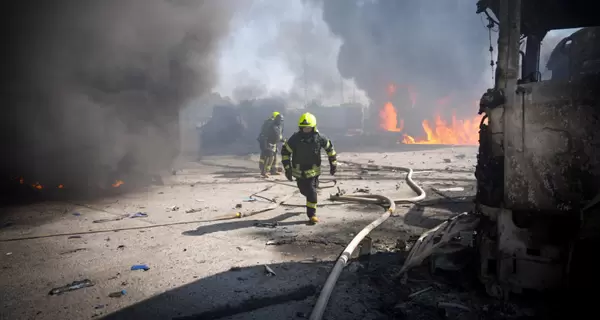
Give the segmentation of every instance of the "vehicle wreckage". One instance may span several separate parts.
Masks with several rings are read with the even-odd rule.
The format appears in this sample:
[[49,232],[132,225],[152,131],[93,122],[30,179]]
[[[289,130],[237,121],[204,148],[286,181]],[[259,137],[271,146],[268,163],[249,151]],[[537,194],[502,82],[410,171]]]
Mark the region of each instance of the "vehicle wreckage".
[[[485,114],[480,127],[480,145],[476,169],[477,187],[476,203],[472,212],[459,215],[422,235],[412,249],[402,271],[406,271],[433,254],[453,252],[460,246],[473,246],[478,256],[478,275],[489,295],[506,299],[509,294],[589,285],[596,273],[594,263],[583,263],[598,243],[600,232],[598,220],[600,205],[600,111],[599,105],[600,64],[600,18],[581,1],[501,0],[482,0],[477,2],[477,13],[487,13],[490,30],[496,26],[499,31],[495,86],[482,95],[479,114]],[[542,79],[539,66],[541,42],[549,30],[582,28],[560,42],[552,52],[547,67],[553,73],[550,79]],[[522,43],[526,50],[520,51]]]

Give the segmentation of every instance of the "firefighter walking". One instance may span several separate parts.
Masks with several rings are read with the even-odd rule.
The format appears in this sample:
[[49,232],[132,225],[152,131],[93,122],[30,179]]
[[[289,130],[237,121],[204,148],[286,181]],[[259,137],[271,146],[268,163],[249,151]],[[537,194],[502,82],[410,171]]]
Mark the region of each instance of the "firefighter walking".
[[321,173],[321,149],[325,150],[328,156],[328,160],[330,165],[330,174],[335,176],[337,164],[336,152],[332,143],[329,139],[319,133],[316,127],[317,121],[315,116],[309,113],[304,113],[300,118],[298,123],[299,131],[293,134],[285,143],[281,151],[282,161],[285,171],[286,178],[292,182],[295,177],[300,193],[306,197],[306,209],[309,222],[313,224],[319,222],[316,214],[318,201],[317,196],[317,190],[319,183],[319,177]]
[[282,142],[282,132],[283,116],[278,112],[273,112],[272,117],[268,119],[264,122],[258,139],[261,151],[259,163],[259,168],[263,177],[268,177],[269,173],[273,175],[278,174],[276,165],[277,163],[277,143]]

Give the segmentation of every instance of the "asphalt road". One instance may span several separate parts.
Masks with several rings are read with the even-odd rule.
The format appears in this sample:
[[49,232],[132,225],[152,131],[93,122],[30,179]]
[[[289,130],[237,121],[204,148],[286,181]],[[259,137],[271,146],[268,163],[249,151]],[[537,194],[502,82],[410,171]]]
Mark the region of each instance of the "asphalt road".
[[[315,226],[307,226],[302,196],[294,195],[286,203],[299,206],[284,206],[246,218],[214,221],[218,218],[233,217],[236,212],[249,213],[272,205],[268,200],[247,201],[249,196],[266,188],[271,188],[258,194],[265,198],[281,200],[293,193],[296,188],[281,176],[266,180],[258,177],[257,155],[245,156],[216,156],[205,158],[199,163],[184,163],[176,175],[165,178],[164,185],[93,201],[50,201],[2,209],[0,220],[0,265],[2,272],[0,283],[0,319],[167,319],[189,316],[194,319],[301,319],[309,314],[317,295],[337,256],[356,233],[382,213],[381,207],[352,204],[332,204],[325,199],[337,188],[321,189],[319,216],[322,222]],[[474,146],[389,153],[340,153],[340,159],[369,164],[409,166],[418,171],[413,177],[429,194],[423,206],[399,205],[397,216],[390,219],[371,234],[374,244],[372,257],[367,261],[353,261],[343,274],[326,314],[326,319],[393,319],[382,307],[397,304],[397,295],[388,294],[396,285],[391,275],[401,264],[400,253],[410,239],[453,215],[469,209],[475,183],[473,174],[476,154]],[[394,198],[412,196],[412,192],[403,181],[405,174],[388,171],[365,171],[341,164],[337,187],[351,193],[358,191],[385,194]],[[49,290],[82,279],[92,280],[93,286],[54,296],[48,294]],[[138,212],[147,213],[147,217],[98,222],[94,221],[118,218]],[[135,264],[147,264],[149,271],[130,271]],[[109,293],[127,291],[123,297],[111,298]],[[256,226],[255,223],[278,223],[275,227]],[[265,264],[276,274],[267,274]],[[417,284],[409,290],[416,290],[423,285]]]

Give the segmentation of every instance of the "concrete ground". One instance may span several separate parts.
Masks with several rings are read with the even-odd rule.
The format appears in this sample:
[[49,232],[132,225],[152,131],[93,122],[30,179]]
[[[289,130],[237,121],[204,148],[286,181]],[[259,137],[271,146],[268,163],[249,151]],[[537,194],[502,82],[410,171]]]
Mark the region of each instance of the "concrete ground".
[[[0,319],[167,319],[178,318],[203,319],[299,319],[307,317],[336,258],[354,235],[383,212],[381,207],[355,204],[333,204],[325,199],[337,191],[327,174],[322,177],[319,216],[322,222],[315,226],[307,226],[303,198],[297,194],[288,199],[284,206],[245,218],[227,220],[237,212],[248,213],[269,207],[272,203],[260,197],[248,198],[253,194],[268,188],[260,196],[278,201],[285,199],[295,191],[294,185],[280,175],[265,181],[257,173],[257,155],[243,156],[211,156],[197,163],[185,163],[175,175],[164,178],[165,185],[149,187],[144,190],[91,202],[47,202],[3,209],[0,224],[0,294]],[[417,276],[410,284],[399,284],[392,274],[401,266],[403,252],[414,237],[455,214],[469,210],[475,190],[474,166],[477,149],[473,147],[431,148],[415,151],[379,153],[339,153],[341,163],[336,187],[349,193],[359,192],[380,193],[395,198],[415,196],[404,181],[404,173],[388,171],[366,171],[343,163],[344,160],[368,164],[411,166],[415,171],[414,179],[427,190],[428,198],[420,205],[399,205],[395,216],[371,233],[373,253],[369,259],[352,262],[343,273],[325,315],[325,319],[397,319],[399,314],[412,319],[437,319],[439,312],[434,305],[441,299],[462,299],[459,293],[449,297],[450,285]],[[83,279],[90,279],[95,285],[59,295],[49,295],[49,290]],[[147,217],[105,221],[137,212],[147,213]],[[406,295],[422,289],[430,292],[407,300]],[[147,264],[149,271],[129,270],[135,264]],[[483,303],[465,313],[486,312]],[[126,290],[125,296],[113,298],[109,294]],[[513,313],[502,309],[502,318],[510,318]],[[275,222],[275,226],[255,225]]]

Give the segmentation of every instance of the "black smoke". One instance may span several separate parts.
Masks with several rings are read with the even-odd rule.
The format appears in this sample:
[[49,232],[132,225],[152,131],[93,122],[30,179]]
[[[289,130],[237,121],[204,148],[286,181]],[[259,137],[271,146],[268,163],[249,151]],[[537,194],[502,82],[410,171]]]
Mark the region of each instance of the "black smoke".
[[[324,10],[323,17],[333,33],[343,40],[338,59],[338,68],[343,77],[355,79],[357,86],[366,91],[376,107],[382,105],[388,98],[386,88],[391,83],[398,85],[398,93],[393,102],[409,128],[419,130],[421,120],[432,115],[437,107],[434,101],[452,95],[457,115],[474,115],[477,111],[474,102],[488,85],[485,80],[491,82],[488,31],[485,26],[486,22],[475,13],[475,1],[443,0],[374,0],[370,1],[346,0],[321,0]],[[413,108],[407,89],[410,85],[417,90],[417,102]]]
[[38,182],[51,188],[62,183],[68,188],[102,185],[133,172],[155,173],[168,168],[178,152],[178,110],[188,101],[209,91],[216,82],[215,66],[218,41],[228,32],[230,1],[142,0],[55,0],[51,1],[16,1],[3,7],[3,52],[2,111],[1,180],[23,178],[26,184]]

